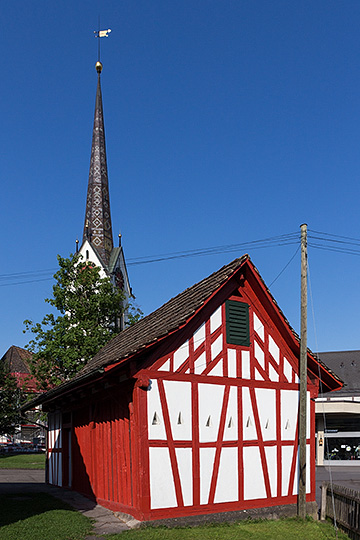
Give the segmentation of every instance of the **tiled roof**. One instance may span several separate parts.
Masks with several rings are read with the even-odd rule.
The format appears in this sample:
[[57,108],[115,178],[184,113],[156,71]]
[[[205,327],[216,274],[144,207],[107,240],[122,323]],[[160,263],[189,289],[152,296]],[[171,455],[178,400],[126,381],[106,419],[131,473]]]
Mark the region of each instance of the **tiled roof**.
[[356,395],[360,395],[360,350],[354,350],[352,351],[342,351],[320,352],[318,355],[323,362],[345,382],[344,387],[340,390],[336,392],[336,396],[347,395],[351,394]]
[[0,360],[0,364],[5,364],[7,370],[12,373],[19,373],[30,374],[30,370],[28,365],[28,361],[31,357],[32,353],[22,348],[15,346],[11,346]]

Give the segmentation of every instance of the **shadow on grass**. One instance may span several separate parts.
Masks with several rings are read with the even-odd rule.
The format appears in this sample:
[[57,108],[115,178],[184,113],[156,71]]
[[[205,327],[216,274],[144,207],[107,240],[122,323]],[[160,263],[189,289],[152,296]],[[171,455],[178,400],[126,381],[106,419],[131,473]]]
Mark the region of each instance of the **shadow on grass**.
[[46,493],[28,493],[20,491],[17,493],[0,496],[0,506],[1,510],[0,517],[0,526],[4,526],[37,515],[53,510],[64,510],[76,512],[76,511],[64,502]]

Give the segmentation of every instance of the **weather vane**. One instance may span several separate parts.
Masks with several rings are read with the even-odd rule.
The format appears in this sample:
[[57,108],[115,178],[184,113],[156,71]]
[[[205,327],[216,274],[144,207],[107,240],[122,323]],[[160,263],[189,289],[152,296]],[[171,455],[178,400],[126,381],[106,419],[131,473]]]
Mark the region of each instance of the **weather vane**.
[[[98,26],[99,30],[95,31],[94,32],[94,37],[97,38],[109,37],[109,33],[111,32],[111,29],[104,30],[100,30],[100,16],[99,18],[99,22]],[[100,62],[100,38],[98,41],[98,62]]]

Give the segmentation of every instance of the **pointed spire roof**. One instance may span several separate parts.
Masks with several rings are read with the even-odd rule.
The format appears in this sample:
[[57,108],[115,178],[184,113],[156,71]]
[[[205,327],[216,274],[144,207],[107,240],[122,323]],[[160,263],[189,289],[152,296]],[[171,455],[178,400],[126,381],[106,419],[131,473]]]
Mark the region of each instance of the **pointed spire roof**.
[[106,155],[105,136],[103,113],[102,99],[100,77],[102,69],[102,63],[96,62],[96,69],[98,74],[93,131],[87,197],[83,238],[83,242],[88,240],[100,257],[105,267],[108,268],[113,247],[113,239],[110,208],[108,179]]

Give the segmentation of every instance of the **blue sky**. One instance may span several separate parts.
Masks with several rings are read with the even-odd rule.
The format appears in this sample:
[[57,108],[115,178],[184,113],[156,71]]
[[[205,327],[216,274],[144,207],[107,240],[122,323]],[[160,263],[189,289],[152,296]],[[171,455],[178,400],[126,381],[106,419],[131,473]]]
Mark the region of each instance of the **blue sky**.
[[[93,36],[100,12],[102,28],[112,28],[109,39],[102,39],[102,83],[114,240],[121,229],[131,284],[141,309],[147,314],[178,293],[247,251],[268,286],[294,257],[298,243],[254,249],[239,244],[291,233],[300,234],[300,224],[306,222],[312,230],[359,239],[360,108],[359,1],[291,1],[162,0],[34,1],[3,2],[1,22],[2,74],[1,110],[2,128],[1,206],[2,216],[0,295],[1,310],[0,357],[12,344],[24,346],[30,338],[22,333],[24,319],[40,320],[50,309],[43,299],[51,294],[52,281],[48,279],[57,268],[56,254],[65,256],[74,251],[75,239],[82,236],[96,86],[97,43]],[[359,324],[359,256],[309,247],[309,264],[313,305],[309,305],[309,345],[314,351],[360,349]],[[298,253],[270,289],[294,329],[299,332],[300,257]],[[224,245],[240,245],[235,251],[138,265],[130,264],[136,258]]]

